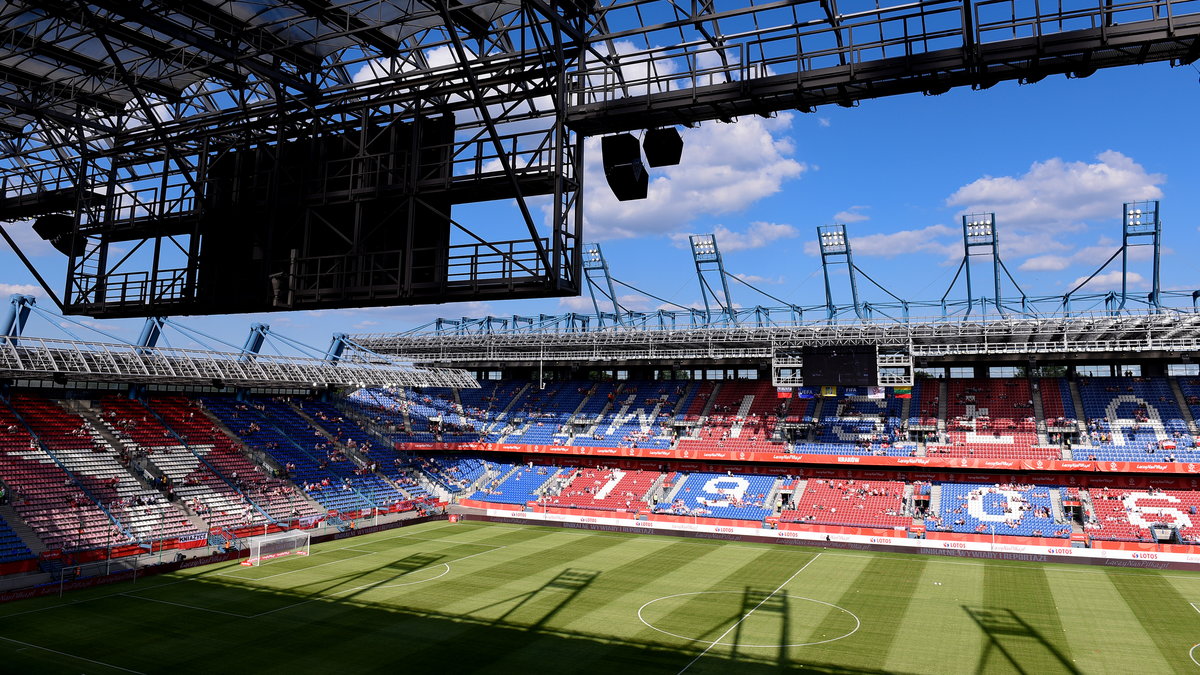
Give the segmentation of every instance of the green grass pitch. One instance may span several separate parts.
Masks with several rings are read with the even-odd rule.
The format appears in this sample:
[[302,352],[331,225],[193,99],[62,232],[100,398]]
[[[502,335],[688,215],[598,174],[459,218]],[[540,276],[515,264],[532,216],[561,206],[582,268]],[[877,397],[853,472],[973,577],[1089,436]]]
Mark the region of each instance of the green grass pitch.
[[895,555],[472,522],[437,522],[314,546],[312,557],[285,557],[254,568],[228,564],[0,606],[0,673],[464,673],[756,673],[800,669],[834,673],[1056,673],[1159,673],[1199,671],[1200,613],[1200,574]]

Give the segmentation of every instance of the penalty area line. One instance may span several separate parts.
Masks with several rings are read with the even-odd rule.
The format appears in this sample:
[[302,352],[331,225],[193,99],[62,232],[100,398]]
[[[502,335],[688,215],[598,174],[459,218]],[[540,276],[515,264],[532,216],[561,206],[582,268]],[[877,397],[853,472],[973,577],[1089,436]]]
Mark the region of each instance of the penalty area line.
[[45,647],[6,637],[0,636],[0,640],[2,640],[30,648],[48,652],[102,666],[108,668],[138,675],[147,675],[141,671],[137,671],[100,661],[87,658]]
[[707,654],[716,644],[720,643],[739,625],[755,612],[760,607],[775,595],[817,559],[823,554],[817,553],[814,557],[807,562],[782,583],[766,597],[744,615],[690,662],[679,671],[679,675],[683,673]]
[[251,618],[250,615],[241,614],[217,609],[201,607],[188,604],[146,597],[129,593],[120,593],[121,597],[127,597],[156,603],[182,607],[194,610],[220,614],[238,618]]
[[442,573],[434,577],[417,581],[398,584],[389,584],[371,583],[337,591],[321,596],[302,601],[256,614],[242,617],[253,619],[314,602],[324,599],[331,599],[365,589],[394,587],[419,584],[439,579],[450,573],[451,569],[450,564],[459,562],[482,555],[493,553],[508,546],[501,546],[498,548],[473,554],[442,563],[438,563],[432,567],[444,567],[445,569]]

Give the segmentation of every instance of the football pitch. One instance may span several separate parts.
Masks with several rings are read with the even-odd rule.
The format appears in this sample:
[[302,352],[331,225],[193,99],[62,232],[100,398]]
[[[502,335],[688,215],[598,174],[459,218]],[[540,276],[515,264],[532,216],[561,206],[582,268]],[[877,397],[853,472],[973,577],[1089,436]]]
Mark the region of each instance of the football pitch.
[[1200,574],[883,554],[473,522],[436,522],[313,546],[310,557],[286,557],[255,567],[225,564],[0,606],[0,672],[29,673],[410,673],[758,673],[804,668],[827,673],[1051,673],[1160,673],[1200,670]]

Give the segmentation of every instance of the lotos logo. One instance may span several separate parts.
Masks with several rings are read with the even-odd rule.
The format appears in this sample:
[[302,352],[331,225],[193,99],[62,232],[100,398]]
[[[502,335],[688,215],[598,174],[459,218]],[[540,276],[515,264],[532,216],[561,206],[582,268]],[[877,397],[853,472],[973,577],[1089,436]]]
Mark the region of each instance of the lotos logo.
[[1132,554],[1132,559],[1158,559],[1158,554],[1154,553],[1136,553]]
[[886,544],[891,543],[891,539],[887,538],[873,537],[868,541],[875,544]]
[[946,548],[965,549],[967,545],[963,542],[943,542],[943,547]]
[[1049,554],[1056,555],[1072,555],[1073,553],[1070,548],[1049,548],[1047,550]]

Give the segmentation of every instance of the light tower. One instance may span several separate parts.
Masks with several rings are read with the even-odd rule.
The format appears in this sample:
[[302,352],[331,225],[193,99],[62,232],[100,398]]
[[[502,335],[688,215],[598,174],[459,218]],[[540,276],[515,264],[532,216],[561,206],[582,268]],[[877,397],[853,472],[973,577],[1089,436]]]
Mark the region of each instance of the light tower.
[[606,298],[606,303],[611,302],[613,310],[614,321],[617,325],[622,323],[622,309],[615,294],[614,284],[600,245],[596,243],[584,244],[582,255],[582,264],[585,280],[593,303],[599,326],[604,327],[604,315],[600,308],[601,299],[597,294]]
[[[998,313],[1003,314],[1005,309],[1003,305],[1001,271],[1007,276],[1021,296],[1023,310],[1025,306],[1026,295],[1006,267],[1001,257],[998,244],[998,229],[994,212],[962,215],[962,225],[964,248],[964,254],[958,270],[941,300],[944,312],[947,297],[960,276],[965,274],[967,301],[966,315],[970,315],[976,304],[976,300],[971,271],[971,257],[985,256],[991,259],[994,295],[992,301]],[[981,312],[986,314],[988,303],[986,296],[980,296],[977,301]]]
[[1125,310],[1129,299],[1129,266],[1130,248],[1136,246],[1149,246],[1153,247],[1151,289],[1144,302],[1156,312],[1161,310],[1160,280],[1161,224],[1159,215],[1160,203],[1156,200],[1124,203],[1122,211],[1122,245],[1099,268],[1063,296],[1062,310],[1069,315],[1072,301],[1074,294],[1103,272],[1117,257],[1121,256],[1121,293],[1109,292],[1104,298],[1106,310],[1115,313]]
[[1134,246],[1153,246],[1153,264],[1151,284],[1151,291],[1147,299],[1149,305],[1156,310],[1160,309],[1160,273],[1161,227],[1159,216],[1159,200],[1124,203],[1123,207],[1122,283],[1120,309],[1124,309],[1128,296],[1128,269],[1129,247]]
[[[736,324],[736,319],[721,255],[714,234],[690,235],[690,242],[706,313],[706,321],[712,324],[714,315],[710,302],[710,296],[716,303],[721,313],[730,324]],[[706,271],[710,275],[715,274],[720,284],[720,294],[706,276]]]
[[833,300],[829,266],[842,263],[846,265],[849,277],[853,306],[856,316],[863,318],[857,289],[856,268],[853,262],[851,246],[847,236],[844,224],[818,226],[817,230],[825,288],[827,318],[831,320],[835,318],[837,310]]

